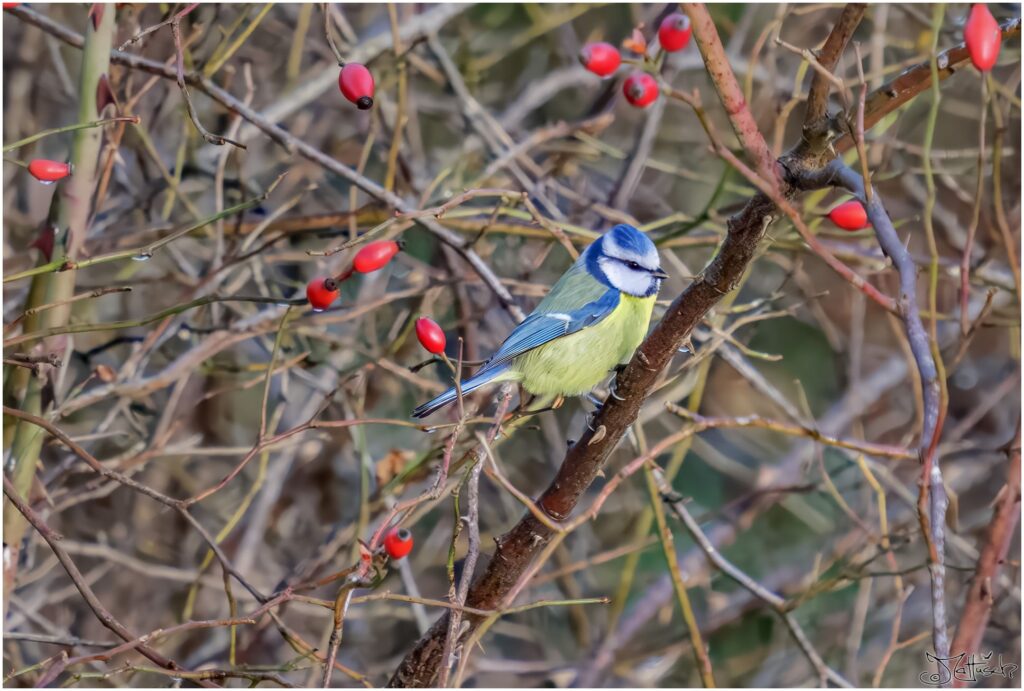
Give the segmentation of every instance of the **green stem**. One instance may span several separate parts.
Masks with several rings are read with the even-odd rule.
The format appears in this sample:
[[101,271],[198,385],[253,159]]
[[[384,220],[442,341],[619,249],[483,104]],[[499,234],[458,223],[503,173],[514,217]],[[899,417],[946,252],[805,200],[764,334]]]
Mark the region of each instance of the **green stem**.
[[127,116],[96,120],[42,131],[25,138],[9,144],[4,145],[2,151],[5,153],[13,150],[46,137],[67,132],[100,127],[110,124],[120,122],[126,122],[138,125],[140,121],[140,116],[135,115],[133,116]]
[[172,306],[151,315],[138,319],[89,324],[67,324],[29,332],[5,340],[3,344],[6,348],[22,343],[63,334],[71,334],[113,330],[143,326],[186,311],[209,304],[224,302],[248,302],[283,305],[305,305],[308,301],[304,298],[289,299],[258,296],[247,297],[243,296],[234,296],[224,297],[212,295],[195,299],[186,303]]
[[651,468],[649,464],[643,467],[652,509],[656,522],[667,566],[689,635],[699,673],[705,688],[714,688],[716,684],[714,678],[712,665],[700,631],[679,565],[672,533],[667,523],[664,506]]
[[[52,256],[60,257],[61,265],[74,257],[85,238],[97,179],[98,160],[102,141],[102,131],[95,127],[76,129],[69,159],[76,173],[58,185],[52,201],[51,216],[57,228]],[[115,25],[115,9],[112,3],[100,6],[98,26],[89,21],[85,39],[80,80],[78,123],[89,123],[100,119],[96,99],[99,80],[108,70]],[[19,496],[27,496],[33,480],[44,435],[36,426],[19,421],[5,422],[4,441],[11,440],[12,480]],[[14,505],[5,500],[3,534],[6,547],[4,573],[4,605],[14,587],[20,548],[28,525]],[[69,300],[74,295],[75,271],[58,273],[41,272],[30,287],[26,309]],[[32,415],[42,415],[42,393],[46,379],[32,376],[27,368],[18,368],[7,377],[5,396],[20,402],[20,409]],[[61,327],[66,324],[70,315],[70,303],[36,313],[25,320],[25,329],[35,331]]]
[[166,245],[180,238],[204,227],[220,219],[234,215],[256,206],[264,201],[277,183],[275,182],[264,194],[201,220],[194,224],[171,234],[161,239],[137,248],[117,251],[78,261],[71,261],[66,258],[49,262],[25,271],[9,275],[2,280],[6,283],[41,274],[59,273],[114,261],[132,258],[143,261],[150,259],[155,252]]

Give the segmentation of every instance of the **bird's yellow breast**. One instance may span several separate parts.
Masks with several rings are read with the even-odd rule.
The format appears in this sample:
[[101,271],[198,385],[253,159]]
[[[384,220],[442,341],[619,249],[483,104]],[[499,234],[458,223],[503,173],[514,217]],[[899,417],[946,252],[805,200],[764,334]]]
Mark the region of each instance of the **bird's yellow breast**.
[[579,395],[589,391],[604,379],[609,371],[617,365],[628,361],[647,333],[656,296],[641,298],[622,294],[615,310],[597,324],[534,349],[517,358],[513,362],[509,378],[518,380],[527,391],[536,395]]

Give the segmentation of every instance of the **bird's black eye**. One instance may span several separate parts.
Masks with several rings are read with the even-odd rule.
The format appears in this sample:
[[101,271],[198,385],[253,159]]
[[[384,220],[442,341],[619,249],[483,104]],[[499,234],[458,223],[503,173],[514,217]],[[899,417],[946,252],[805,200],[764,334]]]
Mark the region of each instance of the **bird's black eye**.
[[637,262],[633,261],[628,261],[626,263],[629,268],[635,270],[639,270],[642,268]]

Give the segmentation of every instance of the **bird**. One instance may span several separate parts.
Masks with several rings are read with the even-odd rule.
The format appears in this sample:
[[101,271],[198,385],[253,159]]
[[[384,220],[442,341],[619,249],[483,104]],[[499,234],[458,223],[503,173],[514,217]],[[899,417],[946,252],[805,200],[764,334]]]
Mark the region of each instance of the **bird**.
[[[656,245],[642,232],[629,224],[618,224],[591,243],[555,284],[533,312],[512,331],[499,348],[472,377],[460,383],[462,394],[466,395],[485,385],[500,382],[516,382],[531,395],[560,398],[586,394],[604,379],[610,370],[628,361],[647,333],[657,295],[667,274],[662,270]],[[454,387],[413,410],[413,418],[424,418],[456,400],[458,395]]]

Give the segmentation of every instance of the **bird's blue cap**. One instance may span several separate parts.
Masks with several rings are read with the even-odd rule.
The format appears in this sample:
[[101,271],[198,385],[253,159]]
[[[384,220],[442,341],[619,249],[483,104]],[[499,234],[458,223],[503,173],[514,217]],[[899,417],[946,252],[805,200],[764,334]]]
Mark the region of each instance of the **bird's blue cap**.
[[626,224],[618,224],[611,229],[609,233],[616,245],[629,252],[639,255],[645,255],[655,248],[653,242],[643,233],[633,226]]

